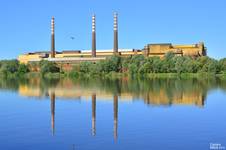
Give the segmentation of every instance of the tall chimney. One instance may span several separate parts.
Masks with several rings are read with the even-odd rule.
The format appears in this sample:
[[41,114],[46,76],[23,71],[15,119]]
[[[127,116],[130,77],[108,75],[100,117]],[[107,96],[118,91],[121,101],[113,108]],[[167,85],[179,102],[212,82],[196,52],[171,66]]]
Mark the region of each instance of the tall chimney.
[[55,133],[55,92],[51,92],[50,94],[51,104],[51,121],[52,135],[56,134]]
[[118,52],[118,15],[115,11],[114,16],[114,53],[117,54]]
[[96,134],[96,94],[94,94],[96,93],[92,94],[92,135],[95,136]]
[[96,57],[96,24],[95,13],[92,17],[92,57]]
[[114,106],[113,110],[114,108],[114,139],[117,139],[118,135],[118,95],[114,95],[114,101],[113,102]]
[[51,22],[51,58],[55,58],[55,26],[54,17],[52,17]]

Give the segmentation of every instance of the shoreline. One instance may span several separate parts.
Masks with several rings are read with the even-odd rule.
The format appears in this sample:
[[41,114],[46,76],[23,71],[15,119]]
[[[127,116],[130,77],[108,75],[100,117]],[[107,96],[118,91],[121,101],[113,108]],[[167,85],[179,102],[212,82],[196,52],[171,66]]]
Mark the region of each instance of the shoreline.
[[204,79],[216,78],[225,79],[226,81],[226,73],[217,74],[211,73],[166,73],[151,73],[141,74],[137,74],[121,73],[116,72],[104,73],[94,74],[90,73],[74,72],[54,73],[47,73],[44,75],[43,75],[39,72],[28,72],[30,73],[20,74],[16,73],[12,74],[7,74],[6,76],[0,75],[0,77],[1,79],[6,78],[42,78],[51,79],[58,78],[56,79],[65,78],[77,79],[82,78],[103,78],[114,79],[127,78],[131,78],[135,79],[138,78],[157,79],[161,79],[161,78],[165,79],[169,78],[168,79],[172,78],[175,79],[175,78],[182,79],[189,79],[193,78]]

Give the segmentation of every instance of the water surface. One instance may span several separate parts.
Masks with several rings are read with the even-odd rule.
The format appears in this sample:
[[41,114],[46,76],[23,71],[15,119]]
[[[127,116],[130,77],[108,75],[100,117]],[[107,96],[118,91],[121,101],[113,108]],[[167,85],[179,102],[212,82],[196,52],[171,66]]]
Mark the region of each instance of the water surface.
[[124,78],[119,80],[99,79],[79,79],[75,80],[67,79],[61,79],[49,80],[37,78],[33,79],[0,79],[0,149],[5,150],[12,149],[35,150],[64,149],[69,150],[78,149],[139,149],[210,149],[210,143],[216,143],[226,147],[226,81],[215,79],[182,79],[130,79]]

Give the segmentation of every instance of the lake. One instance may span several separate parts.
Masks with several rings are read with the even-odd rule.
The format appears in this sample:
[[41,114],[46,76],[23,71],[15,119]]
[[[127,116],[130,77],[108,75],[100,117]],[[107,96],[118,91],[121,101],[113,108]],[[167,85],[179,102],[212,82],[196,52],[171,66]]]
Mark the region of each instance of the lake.
[[34,78],[32,79],[0,79],[0,149],[3,150],[48,150],[52,149],[69,150],[98,150],[103,149],[109,150],[113,149],[150,150],[166,149],[175,150],[196,149],[200,150],[205,149],[211,149],[211,146],[217,146],[222,148],[226,148],[226,80],[214,79],[132,79],[125,78],[111,80],[109,79],[46,79]]

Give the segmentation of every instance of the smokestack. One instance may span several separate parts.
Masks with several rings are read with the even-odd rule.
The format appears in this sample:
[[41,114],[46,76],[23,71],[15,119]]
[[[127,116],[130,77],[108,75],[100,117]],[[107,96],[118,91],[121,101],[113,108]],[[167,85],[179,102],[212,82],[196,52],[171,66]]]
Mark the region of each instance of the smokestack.
[[54,17],[52,17],[51,22],[51,58],[55,58],[55,26]]
[[92,94],[92,135],[95,136],[96,134],[96,94]]
[[118,52],[118,15],[115,11],[114,16],[114,53],[117,54]]
[[117,139],[118,135],[118,96],[116,95],[114,95],[114,101],[113,102],[114,106],[113,110],[114,108],[114,139]]
[[96,57],[96,24],[95,13],[92,17],[92,57]]
[[52,135],[56,134],[55,133],[55,92],[51,92],[50,96],[51,102],[51,121]]

